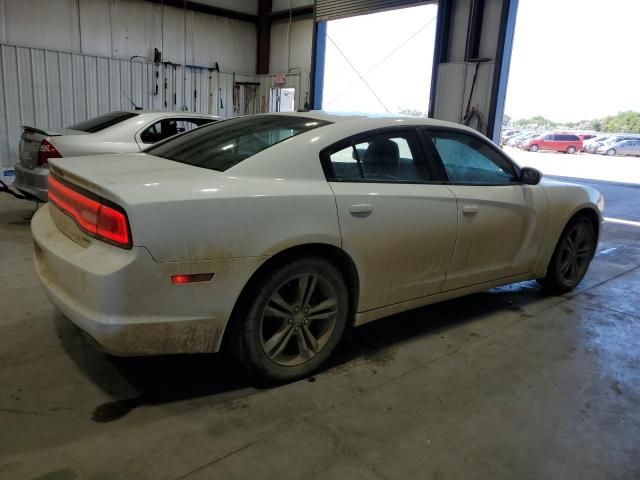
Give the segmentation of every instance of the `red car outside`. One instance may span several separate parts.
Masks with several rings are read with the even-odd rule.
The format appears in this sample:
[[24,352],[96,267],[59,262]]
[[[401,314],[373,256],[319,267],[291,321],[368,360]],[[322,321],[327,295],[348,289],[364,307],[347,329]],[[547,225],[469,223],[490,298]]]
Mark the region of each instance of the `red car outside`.
[[529,139],[522,144],[521,148],[534,152],[541,150],[549,150],[574,154],[582,149],[582,141],[576,134],[560,133],[551,133]]

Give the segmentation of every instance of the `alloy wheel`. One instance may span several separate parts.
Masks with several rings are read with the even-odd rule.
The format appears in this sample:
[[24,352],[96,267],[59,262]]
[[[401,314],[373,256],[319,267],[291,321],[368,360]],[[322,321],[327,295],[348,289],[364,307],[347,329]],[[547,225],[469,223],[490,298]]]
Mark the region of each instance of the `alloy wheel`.
[[296,275],[278,287],[270,296],[263,310],[260,325],[260,336],[262,348],[269,359],[280,366],[295,366],[300,365],[312,359],[325,347],[330,338],[336,323],[338,311],[338,300],[335,290],[329,281],[321,275],[314,273]]
[[578,223],[571,229],[567,235],[560,251],[559,260],[559,272],[564,282],[569,285],[573,285],[578,283],[586,272],[593,254],[593,242],[588,230],[588,225],[584,223]]

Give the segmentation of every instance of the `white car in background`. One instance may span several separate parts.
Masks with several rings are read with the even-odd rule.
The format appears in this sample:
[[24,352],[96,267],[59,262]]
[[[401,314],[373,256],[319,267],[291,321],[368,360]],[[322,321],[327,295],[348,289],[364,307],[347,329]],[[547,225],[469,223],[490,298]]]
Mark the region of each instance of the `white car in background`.
[[536,169],[521,168],[491,142],[470,128],[439,121],[406,117],[372,118],[311,112],[239,117],[206,126],[154,145],[144,153],[51,160],[49,203],[38,210],[32,221],[36,271],[49,298],[59,310],[106,351],[120,355],[217,352],[224,341],[250,371],[265,378],[288,381],[308,374],[319,367],[335,349],[347,325],[359,325],[399,312],[513,282],[534,279],[553,292],[566,292],[579,285],[596,250],[602,218],[603,198],[593,188],[545,180]]
[[24,125],[20,144],[19,163],[16,167],[15,187],[28,197],[47,202],[48,159],[117,153],[136,153],[153,144],[177,134],[217,120],[219,117],[184,112],[150,111],[118,111],[103,115],[60,129],[41,129]]

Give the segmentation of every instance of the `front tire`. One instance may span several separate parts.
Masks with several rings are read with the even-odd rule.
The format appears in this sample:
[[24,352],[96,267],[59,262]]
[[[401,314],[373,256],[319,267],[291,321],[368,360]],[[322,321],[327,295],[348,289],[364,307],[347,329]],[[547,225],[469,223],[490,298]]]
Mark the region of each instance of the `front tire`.
[[612,148],[608,150],[607,150],[606,154],[608,155],[606,156],[615,156],[617,152],[616,151],[616,150]]
[[538,283],[548,290],[554,293],[565,293],[572,290],[582,281],[595,254],[596,242],[596,234],[592,222],[583,215],[570,221],[561,235],[549,264],[545,277],[538,279]]
[[566,153],[569,154],[575,154],[577,150],[576,149],[575,147],[571,146],[567,148]]
[[531,145],[529,149],[532,152],[538,152],[539,150],[539,146],[534,144],[535,145]]
[[262,380],[282,382],[292,381],[309,375],[323,364],[333,352],[342,338],[349,314],[349,298],[345,281],[338,269],[330,262],[320,257],[305,257],[290,261],[271,270],[261,276],[244,299],[248,304],[245,309],[240,309],[237,328],[232,331],[232,351],[250,373]]

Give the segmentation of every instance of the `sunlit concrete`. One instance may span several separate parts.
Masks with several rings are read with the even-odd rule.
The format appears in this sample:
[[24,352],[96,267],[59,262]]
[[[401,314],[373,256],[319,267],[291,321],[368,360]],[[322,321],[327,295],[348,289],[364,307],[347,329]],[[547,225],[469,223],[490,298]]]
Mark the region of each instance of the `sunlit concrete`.
[[254,388],[239,368],[222,355],[125,359],[112,358],[95,351],[75,329],[51,307],[39,286],[31,264],[32,244],[27,221],[33,205],[0,195],[0,478],[65,480],[80,479],[326,479],[509,479],[532,478],[594,479],[640,478],[640,319],[636,292],[640,289],[640,229],[607,222],[599,252],[585,281],[576,292],[563,296],[546,296],[532,281],[425,308],[376,322],[351,333],[328,368],[311,379],[271,389]]

